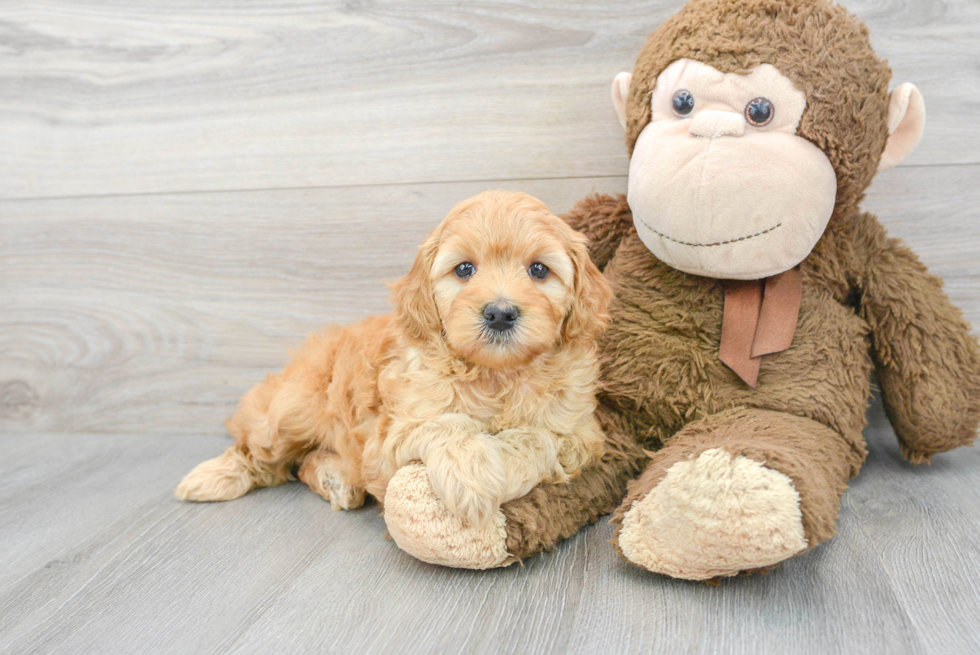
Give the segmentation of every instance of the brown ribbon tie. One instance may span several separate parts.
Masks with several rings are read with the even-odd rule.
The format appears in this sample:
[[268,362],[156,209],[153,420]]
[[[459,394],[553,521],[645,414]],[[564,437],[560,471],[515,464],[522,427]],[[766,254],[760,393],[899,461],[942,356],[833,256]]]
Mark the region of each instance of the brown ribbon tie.
[[797,325],[802,294],[802,277],[798,267],[766,279],[745,281],[736,280],[724,281],[724,308],[719,358],[752,388],[756,386],[763,356],[787,350],[792,343]]

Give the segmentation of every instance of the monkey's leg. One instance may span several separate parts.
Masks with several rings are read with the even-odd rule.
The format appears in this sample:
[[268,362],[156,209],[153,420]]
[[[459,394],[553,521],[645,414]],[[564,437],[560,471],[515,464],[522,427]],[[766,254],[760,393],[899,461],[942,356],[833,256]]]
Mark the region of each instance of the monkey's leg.
[[630,484],[629,492],[612,521],[619,523],[617,548],[630,561],[653,572],[686,579],[702,580],[770,566],[803,552],[834,535],[840,500],[848,480],[857,474],[866,454],[862,442],[850,441],[823,424],[801,417],[766,410],[742,409],[723,412],[689,424],[656,453],[643,475]]
[[402,550],[427,562],[460,568],[483,569],[505,566],[521,559],[552,548],[561,540],[574,535],[581,527],[614,510],[626,492],[627,481],[641,471],[646,457],[617,415],[601,406],[595,412],[605,433],[605,453],[599,462],[583,470],[580,476],[564,484],[541,484],[522,497],[504,504],[487,526],[476,529],[449,513],[431,489],[424,466],[412,465],[400,469],[389,483],[385,497],[385,518],[389,532]]

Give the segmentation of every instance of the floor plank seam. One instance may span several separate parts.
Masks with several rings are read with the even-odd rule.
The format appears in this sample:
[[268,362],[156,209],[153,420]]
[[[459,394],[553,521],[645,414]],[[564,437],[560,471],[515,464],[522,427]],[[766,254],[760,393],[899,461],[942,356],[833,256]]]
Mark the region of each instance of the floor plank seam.
[[[107,584],[112,578],[103,579],[103,574],[107,568],[117,563],[125,561],[131,554],[130,548],[141,540],[157,526],[161,523],[187,514],[190,508],[175,507],[148,526],[121,548],[111,557],[91,576],[79,585],[77,589],[56,608],[52,611],[44,621],[40,621],[33,629],[21,635],[21,639],[28,639],[28,651],[30,645],[37,643],[50,633],[50,629],[60,625],[57,621],[51,622],[72,600],[79,596],[83,591],[87,591],[94,581],[98,580],[96,586]],[[75,627],[76,631],[100,618],[98,614],[94,614],[83,623]],[[7,650],[13,647],[12,643],[7,645]]]
[[[627,173],[618,174],[588,174],[568,176],[543,176],[432,180],[397,182],[382,182],[358,184],[286,186],[244,188],[226,188],[155,191],[125,193],[89,194],[42,196],[21,196],[0,198],[0,203],[55,201],[168,196],[238,194],[301,191],[340,190],[368,188],[449,185],[486,184],[520,182],[569,181],[595,179],[626,179]],[[959,164],[943,164],[939,166],[955,166]]]
[[237,634],[230,640],[219,643],[211,652],[215,655],[232,652],[233,648],[249,633],[250,628],[274,607],[275,603],[285,595],[299,577],[315,563],[318,557],[313,554],[325,547],[323,543],[318,543],[305,553],[300,563],[290,569],[288,576],[284,576],[280,583],[273,587],[267,595],[263,596],[262,600],[247,612],[242,621],[243,626]]
[[[0,204],[7,203],[124,198],[144,198],[166,196],[237,194],[299,191],[345,190],[349,189],[446,185],[490,184],[501,183],[563,181],[598,179],[627,179],[627,171],[620,174],[588,174],[565,176],[541,176],[430,180],[395,182],[375,182],[362,184],[314,185],[235,188],[191,189],[124,193],[51,195],[47,196],[16,196],[0,198]],[[965,162],[916,164],[902,164],[893,170],[909,169],[966,168],[980,167],[980,162]]]
[[856,504],[851,504],[863,532],[872,548],[880,566],[886,577],[891,590],[909,623],[913,627],[918,641],[917,646],[922,653],[927,653],[925,636],[920,626],[913,616],[885,561],[883,554],[866,525],[862,515]]

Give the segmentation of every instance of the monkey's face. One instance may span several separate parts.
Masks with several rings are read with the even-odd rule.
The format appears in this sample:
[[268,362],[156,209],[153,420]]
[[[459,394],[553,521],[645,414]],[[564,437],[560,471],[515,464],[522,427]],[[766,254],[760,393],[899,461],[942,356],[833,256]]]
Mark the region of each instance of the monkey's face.
[[786,76],[768,63],[757,67],[748,75],[724,74],[704,63],[681,58],[660,73],[652,95],[652,117],[636,141],[630,165],[628,197],[638,235],[655,256],[671,266],[691,274],[724,279],[759,279],[786,271],[806,258],[822,235],[833,212],[837,189],[834,167],[820,149],[796,133],[807,99]]

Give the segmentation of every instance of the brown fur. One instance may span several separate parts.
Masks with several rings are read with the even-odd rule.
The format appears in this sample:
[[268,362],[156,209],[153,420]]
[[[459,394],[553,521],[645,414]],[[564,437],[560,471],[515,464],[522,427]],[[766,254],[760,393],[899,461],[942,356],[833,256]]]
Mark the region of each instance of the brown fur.
[[724,73],[745,74],[758,65],[768,62],[788,77],[807,97],[807,106],[796,133],[821,148],[837,172],[839,210],[853,211],[875,174],[888,135],[886,123],[881,119],[887,114],[890,68],[870,48],[868,27],[851,16],[844,7],[824,0],[693,0],[665,22],[649,38],[637,60],[628,100],[626,141],[630,154],[640,133],[650,120],[650,98],[658,75],[671,62],[686,57],[706,63]]
[[[848,480],[858,472],[866,451],[862,435],[873,369],[904,453],[914,463],[926,462],[933,455],[974,441],[980,419],[980,348],[959,311],[949,303],[941,284],[899,240],[889,238],[876,218],[857,209],[886,143],[889,69],[871,50],[866,27],[840,7],[821,0],[693,0],[652,35],[637,61],[627,107],[627,144],[630,149],[650,117],[650,95],[657,75],[673,60],[688,56],[725,72],[743,73],[760,64],[772,63],[806,93],[808,105],[797,134],[820,147],[835,167],[838,180],[837,205],[827,231],[802,265],[803,295],[797,332],[791,348],[764,359],[757,390],[750,389],[717,359],[724,301],[721,281],[685,274],[658,261],[636,236],[625,197],[593,196],[582,200],[565,218],[591,238],[593,256],[615,290],[611,327],[600,339],[602,374],[599,415],[609,439],[606,457],[565,488],[542,487],[506,505],[508,553],[521,558],[548,547],[611,508],[613,498],[626,497],[616,514],[617,521],[661,479],[670,465],[714,447],[758,461],[788,476],[799,493],[805,535],[810,549],[833,534],[839,500]],[[652,453],[652,460],[642,477],[626,486]]]
[[[567,482],[602,452],[601,432],[593,415],[597,372],[595,337],[608,322],[609,286],[587,255],[586,240],[528,195],[488,192],[459,204],[421,247],[410,272],[393,287],[396,313],[312,336],[280,375],[272,375],[245,395],[227,427],[237,442],[222,456],[201,464],[178,486],[177,497],[190,500],[229,500],[257,487],[281,484],[298,466],[300,479],[341,509],[359,507],[367,492],[382,501],[388,481],[401,466],[414,461],[425,462],[432,485],[450,510],[477,525],[486,521],[502,502],[522,495],[540,482]],[[483,307],[503,299],[519,307],[521,315],[506,341],[494,341],[483,326]],[[532,279],[527,268],[534,261],[547,263],[552,273],[544,280]],[[463,281],[452,272],[460,261],[474,262],[477,273]]]
[[721,448],[736,456],[744,456],[784,473],[789,477],[800,494],[804,533],[809,544],[817,544],[834,535],[840,496],[846,488],[847,481],[857,473],[866,454],[864,449],[847,441],[821,423],[781,412],[741,408],[724,411],[690,423],[671,438],[667,446],[655,453],[650,464],[641,477],[629,483],[627,495],[613,517],[614,522],[621,522],[626,511],[660,482],[673,464],[696,457],[708,449]]

